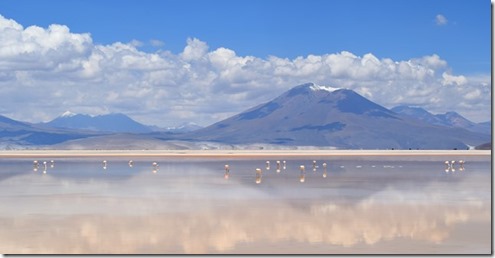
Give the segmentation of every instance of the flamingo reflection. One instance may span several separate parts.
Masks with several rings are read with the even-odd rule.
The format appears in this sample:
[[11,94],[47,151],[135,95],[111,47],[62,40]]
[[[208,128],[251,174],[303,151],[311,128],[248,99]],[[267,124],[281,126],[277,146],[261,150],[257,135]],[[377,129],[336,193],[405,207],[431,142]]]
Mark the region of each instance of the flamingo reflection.
[[461,160],[459,160],[459,166],[460,164],[459,171],[464,171],[465,168],[464,167],[465,161]]
[[33,163],[33,171],[36,172],[38,171],[39,165],[38,161],[36,160],[34,160]]
[[152,164],[153,168],[152,172],[154,173],[158,173],[157,172],[159,169],[159,164],[157,162],[153,162]]
[[323,168],[323,176],[322,174],[323,178],[325,178],[327,177],[327,164],[325,163],[322,164]]
[[43,174],[46,174],[47,172],[47,162],[45,161],[43,161],[44,169],[43,170]]
[[300,178],[299,178],[301,183],[304,183],[305,181],[305,167],[306,166],[302,165],[300,167]]
[[258,168],[256,168],[256,178],[255,180],[256,184],[260,184],[261,182],[262,174],[262,170]]
[[446,165],[445,170],[445,171],[447,174],[450,170],[450,166],[451,168],[449,161],[445,161],[444,164]]
[[[444,163],[446,167],[445,170],[446,173],[453,172],[455,172],[456,171],[454,166],[455,166],[456,161],[454,160],[450,161],[445,161]],[[460,166],[459,170],[462,171],[464,170],[464,165],[463,167],[464,161],[460,160],[459,162]]]
[[230,168],[228,164],[226,164],[225,167],[225,171],[224,178],[227,179],[229,178]]

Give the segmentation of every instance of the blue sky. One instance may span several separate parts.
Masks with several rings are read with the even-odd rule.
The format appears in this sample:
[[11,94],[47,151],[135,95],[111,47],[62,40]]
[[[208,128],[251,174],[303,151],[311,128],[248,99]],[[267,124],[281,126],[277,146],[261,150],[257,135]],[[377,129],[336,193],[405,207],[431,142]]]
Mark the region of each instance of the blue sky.
[[422,107],[434,113],[455,111],[476,122],[488,121],[491,117],[491,37],[490,2],[485,0],[296,0],[133,0],[43,0],[0,0],[0,114],[19,120],[34,122],[48,121],[67,111],[88,114],[124,113],[145,124],[164,126],[177,126],[183,123],[194,122],[205,126],[272,99],[293,87],[308,82],[329,86],[352,89],[373,101],[388,108],[403,105]]
[[[490,2],[485,0],[417,0],[413,1],[395,0],[319,0],[301,1],[279,0],[133,0],[106,0],[102,1],[68,0],[1,0],[0,5],[0,14],[13,19],[25,26],[36,25],[45,27],[53,23],[66,25],[75,33],[90,32],[95,43],[108,44],[119,41],[124,42],[138,40],[145,43],[155,39],[164,43],[163,47],[175,53],[181,52],[188,37],[198,38],[208,43],[211,48],[225,47],[235,50],[237,54],[264,57],[271,55],[292,58],[314,54],[318,55],[346,50],[358,55],[363,55],[370,52],[377,56],[401,60],[427,55],[436,54],[448,61],[452,71],[469,74],[490,72]],[[439,13],[447,18],[447,25],[437,25],[435,18]],[[154,47],[145,45],[141,48],[146,51],[154,51]]]

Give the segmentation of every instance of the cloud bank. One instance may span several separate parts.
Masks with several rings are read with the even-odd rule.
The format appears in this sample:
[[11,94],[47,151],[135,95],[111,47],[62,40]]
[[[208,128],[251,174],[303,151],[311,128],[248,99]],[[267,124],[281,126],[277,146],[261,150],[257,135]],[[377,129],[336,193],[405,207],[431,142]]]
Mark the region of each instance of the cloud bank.
[[[336,87],[349,88],[382,105],[389,107],[401,104],[420,106],[434,112],[456,111],[476,121],[490,120],[491,75],[470,76],[452,73],[447,62],[435,54],[406,60],[393,60],[389,58],[380,58],[370,53],[360,56],[347,51],[320,55],[312,55],[291,59],[273,56],[264,58],[237,55],[235,51],[227,48],[210,49],[207,43],[195,38],[188,38],[182,53],[159,50],[152,53],[139,50],[141,42],[137,40],[127,43],[117,42],[107,45],[94,44],[90,33],[73,33],[67,26],[54,24],[45,29],[37,26],[24,27],[13,20],[0,16],[0,93],[2,104],[0,114],[26,121],[36,122],[49,120],[66,111],[98,115],[113,112],[123,112],[143,123],[164,126],[172,126],[192,121],[205,126],[273,98],[296,85],[309,82]],[[156,41],[153,46],[164,46],[164,42]]]

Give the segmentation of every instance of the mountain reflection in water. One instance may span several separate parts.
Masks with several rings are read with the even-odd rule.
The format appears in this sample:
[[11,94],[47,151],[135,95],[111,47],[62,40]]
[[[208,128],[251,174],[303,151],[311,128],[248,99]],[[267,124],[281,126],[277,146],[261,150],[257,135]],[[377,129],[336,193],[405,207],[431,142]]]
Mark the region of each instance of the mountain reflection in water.
[[490,253],[491,243],[490,177],[489,162],[467,165],[464,174],[445,174],[443,161],[414,166],[406,162],[403,169],[387,169],[378,161],[372,164],[363,163],[361,169],[342,162],[348,168],[335,172],[341,165],[334,161],[328,165],[326,179],[319,173],[306,173],[305,184],[299,182],[301,163],[311,168],[311,161],[287,161],[287,169],[280,173],[263,170],[263,181],[256,185],[254,169],[265,161],[229,161],[229,180],[224,179],[226,161],[212,162],[160,162],[160,173],[152,173],[149,162],[134,161],[133,168],[127,162],[108,161],[108,168],[103,172],[100,162],[86,163],[57,162],[56,168],[46,174],[32,171],[32,161],[18,164],[19,174],[11,175],[14,166],[0,172],[11,176],[0,179],[0,196],[3,201],[0,211],[0,252],[5,253],[193,253]]

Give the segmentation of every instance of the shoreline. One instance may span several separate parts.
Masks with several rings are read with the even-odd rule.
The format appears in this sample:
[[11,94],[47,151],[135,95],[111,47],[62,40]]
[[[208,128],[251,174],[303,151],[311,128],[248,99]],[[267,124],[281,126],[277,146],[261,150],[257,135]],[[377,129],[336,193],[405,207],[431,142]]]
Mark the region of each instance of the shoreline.
[[78,157],[82,158],[87,157],[173,157],[204,158],[220,158],[231,157],[240,158],[244,157],[248,158],[257,157],[305,157],[312,156],[333,157],[356,156],[491,156],[491,150],[10,150],[8,151],[0,151],[0,159],[5,158],[19,158],[74,157]]

